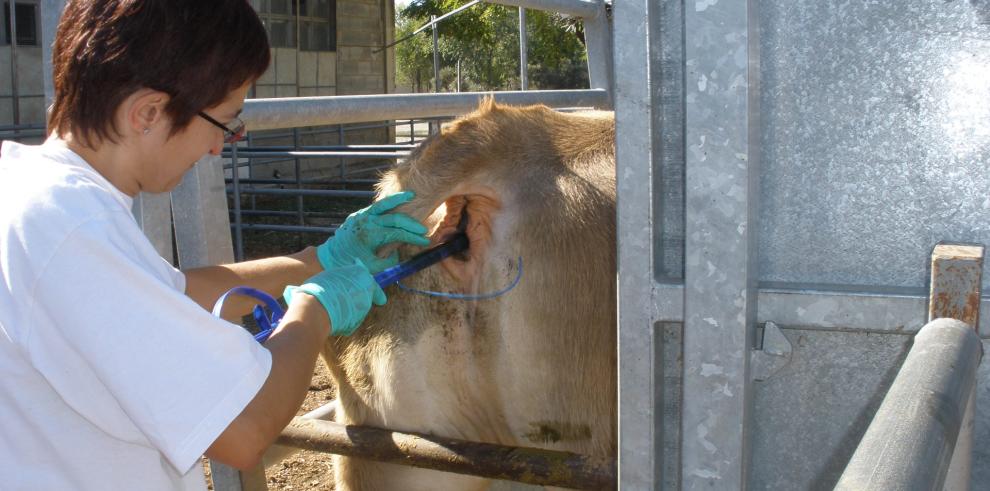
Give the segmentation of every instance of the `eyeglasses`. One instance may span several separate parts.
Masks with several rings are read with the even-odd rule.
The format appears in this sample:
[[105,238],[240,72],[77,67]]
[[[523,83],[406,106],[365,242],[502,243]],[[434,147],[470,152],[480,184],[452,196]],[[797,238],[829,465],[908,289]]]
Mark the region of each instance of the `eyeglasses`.
[[229,144],[235,143],[243,139],[245,132],[245,123],[237,117],[231,123],[234,127],[232,129],[216,120],[202,111],[197,114],[215,126],[223,130],[224,134],[224,143]]

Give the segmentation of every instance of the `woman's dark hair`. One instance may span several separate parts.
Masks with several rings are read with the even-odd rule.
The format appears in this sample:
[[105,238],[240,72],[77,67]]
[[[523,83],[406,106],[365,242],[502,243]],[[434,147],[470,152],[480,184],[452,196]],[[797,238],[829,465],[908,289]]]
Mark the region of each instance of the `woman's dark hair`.
[[69,131],[87,145],[105,139],[113,142],[121,135],[114,121],[116,109],[125,99],[141,88],[159,90],[171,96],[164,112],[171,118],[173,135],[187,126],[198,111],[220,104],[232,90],[260,77],[267,69],[270,59],[269,44],[264,26],[247,0],[68,0],[59,23],[53,47],[54,102],[51,110],[49,128],[61,136]]

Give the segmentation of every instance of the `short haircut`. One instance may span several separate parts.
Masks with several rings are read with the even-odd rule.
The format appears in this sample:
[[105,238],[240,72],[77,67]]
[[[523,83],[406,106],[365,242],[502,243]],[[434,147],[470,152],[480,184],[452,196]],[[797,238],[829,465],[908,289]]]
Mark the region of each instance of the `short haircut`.
[[247,0],[68,0],[60,20],[53,47],[54,102],[50,114],[49,128],[61,137],[69,131],[85,145],[104,140],[115,142],[121,134],[114,121],[117,108],[128,97],[141,88],[158,90],[171,96],[164,112],[172,121],[171,136],[185,128],[199,111],[219,104],[235,89],[260,77],[267,69],[270,59],[269,44],[264,26]]

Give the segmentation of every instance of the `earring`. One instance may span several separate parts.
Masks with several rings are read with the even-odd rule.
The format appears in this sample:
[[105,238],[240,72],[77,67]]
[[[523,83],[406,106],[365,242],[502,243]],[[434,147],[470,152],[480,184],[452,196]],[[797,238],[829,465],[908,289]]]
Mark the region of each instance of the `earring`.
[[147,127],[143,129],[143,133],[144,135],[148,135],[150,132],[150,128]]

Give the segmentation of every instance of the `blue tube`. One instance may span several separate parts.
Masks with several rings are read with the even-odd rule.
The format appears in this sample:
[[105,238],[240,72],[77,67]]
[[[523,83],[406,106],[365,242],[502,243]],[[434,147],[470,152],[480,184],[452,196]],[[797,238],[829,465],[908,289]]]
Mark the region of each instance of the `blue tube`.
[[384,270],[374,276],[375,281],[383,288],[393,284],[450,256],[467,250],[469,246],[469,241],[465,233],[459,233],[449,240],[434,247],[421,252],[404,262]]

